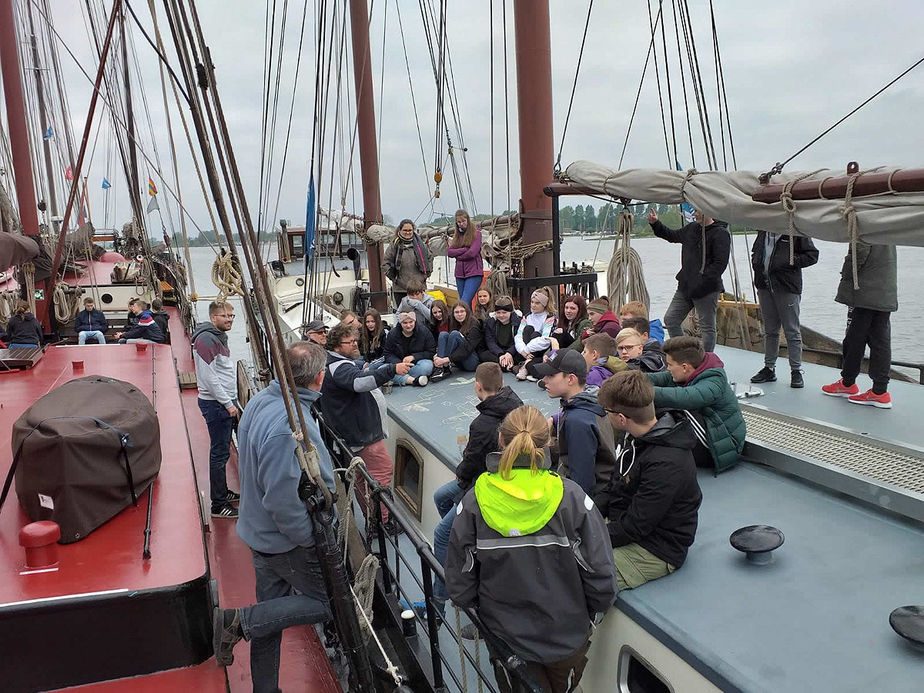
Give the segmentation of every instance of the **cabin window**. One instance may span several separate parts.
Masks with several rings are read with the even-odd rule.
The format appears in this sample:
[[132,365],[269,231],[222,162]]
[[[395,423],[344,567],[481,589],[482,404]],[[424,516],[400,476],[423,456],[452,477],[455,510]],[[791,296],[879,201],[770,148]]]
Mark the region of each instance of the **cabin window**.
[[631,648],[625,646],[620,650],[618,672],[618,693],[673,693],[673,689],[669,686],[655,668]]
[[103,293],[100,297],[101,302],[104,304],[110,304],[114,301],[112,294],[108,293]]
[[398,441],[396,445],[395,464],[395,492],[401,499],[418,521],[421,519],[423,485],[422,481],[423,467],[420,458],[413,449],[410,443],[406,441]]

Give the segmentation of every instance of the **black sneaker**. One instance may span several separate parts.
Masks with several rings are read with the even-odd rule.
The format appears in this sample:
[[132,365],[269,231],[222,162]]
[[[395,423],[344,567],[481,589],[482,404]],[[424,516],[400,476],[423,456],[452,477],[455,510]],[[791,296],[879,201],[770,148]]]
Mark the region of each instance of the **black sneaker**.
[[238,493],[230,490],[227,491],[226,500],[230,503],[239,502],[242,496]]
[[413,379],[412,383],[414,386],[423,387],[427,385],[429,381],[428,376],[422,375]]
[[753,383],[761,383],[774,382],[777,380],[774,369],[765,366],[754,376],[749,380]]
[[804,380],[802,372],[798,370],[793,370],[791,373],[791,388],[804,388]]
[[211,511],[211,516],[217,518],[237,519],[239,515],[238,510],[231,505],[227,503],[219,507],[213,507]]
[[429,377],[430,382],[437,382],[444,379],[449,374],[448,367],[435,367],[432,373]]
[[244,636],[240,624],[240,613],[238,609],[222,609],[216,606],[213,611],[213,649],[218,664],[225,667],[233,664],[234,659],[233,650],[234,646]]

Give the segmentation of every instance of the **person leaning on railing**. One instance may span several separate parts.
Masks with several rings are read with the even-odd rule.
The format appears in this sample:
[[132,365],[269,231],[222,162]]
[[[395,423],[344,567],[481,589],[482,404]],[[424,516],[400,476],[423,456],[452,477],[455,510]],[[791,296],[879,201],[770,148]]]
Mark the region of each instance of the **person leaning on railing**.
[[[476,607],[483,624],[526,661],[529,672],[546,691],[566,693],[577,685],[586,666],[592,622],[598,622],[616,596],[615,570],[605,522],[589,497],[573,482],[549,471],[550,462],[547,452],[550,436],[546,419],[536,407],[522,406],[511,412],[500,425],[500,438],[504,451],[487,456],[487,470],[461,500],[451,533],[445,573],[448,593],[453,602],[464,607]],[[514,690],[505,669],[495,665],[499,689],[506,692]]]

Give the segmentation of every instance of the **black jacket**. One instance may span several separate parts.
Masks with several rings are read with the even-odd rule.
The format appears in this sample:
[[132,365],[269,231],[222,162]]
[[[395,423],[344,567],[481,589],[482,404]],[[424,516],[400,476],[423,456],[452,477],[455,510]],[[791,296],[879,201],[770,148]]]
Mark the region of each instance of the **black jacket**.
[[510,344],[505,347],[498,344],[496,335],[498,320],[494,317],[490,317],[485,321],[484,332],[484,340],[486,349],[498,357],[506,353],[516,357],[517,355],[513,337],[516,333],[522,319],[520,315],[516,313],[511,313],[510,324],[512,328]]
[[406,357],[410,355],[414,356],[415,363],[421,360],[432,360],[436,351],[436,343],[432,334],[428,328],[415,323],[414,333],[409,337],[405,337],[403,331],[399,325],[390,330],[386,338],[384,351],[385,361],[389,363],[399,363]]
[[557,426],[557,436],[559,459],[558,473],[576,482],[595,501],[608,485],[615,461],[615,437],[614,430],[603,409],[598,403],[596,393],[584,390],[567,401],[561,400],[562,411]]
[[759,230],[752,246],[751,259],[754,276],[755,289],[802,295],[803,284],[801,269],[818,263],[819,252],[809,237],[794,236],[792,246],[793,264],[790,264],[790,238],[788,234],[778,234],[769,265],[769,276],[765,269],[765,253],[767,232]]
[[352,448],[363,448],[385,438],[381,410],[372,392],[395,376],[395,366],[386,364],[380,368],[363,370],[350,358],[328,350],[325,377],[322,386],[322,395],[315,406],[319,408],[327,424]]
[[676,276],[679,291],[689,299],[698,299],[710,293],[724,291],[722,276],[728,264],[731,241],[726,222],[716,220],[704,230],[698,222],[691,223],[678,230],[670,229],[658,221],[651,225],[655,235],[672,243],[682,243],[681,268]]
[[78,312],[75,322],[75,331],[79,333],[83,331],[100,331],[105,332],[108,328],[108,323],[103,312],[96,309],[92,310],[85,309]]
[[7,344],[33,344],[39,347],[42,343],[43,331],[41,324],[34,316],[31,312],[26,312],[23,316],[15,314],[9,318],[5,333]]
[[498,430],[503,419],[513,410],[523,405],[522,399],[508,386],[504,386],[494,395],[478,403],[476,407],[479,413],[470,425],[468,439],[462,458],[456,469],[457,480],[463,489],[470,488],[478,476],[486,470],[486,454],[499,450]]
[[655,339],[649,339],[644,346],[642,354],[636,358],[629,359],[627,363],[629,370],[640,370],[646,373],[660,372],[666,369],[666,359],[660,342]]
[[477,353],[482,347],[484,342],[483,337],[483,331],[479,321],[473,320],[468,332],[464,335],[465,341],[450,353],[449,357],[452,363],[461,365],[472,353]]
[[[379,340],[377,346],[372,347],[371,343],[368,348],[362,351],[362,357],[368,364],[384,356],[384,346],[389,330],[385,329]],[[362,350],[362,341],[360,341],[360,346]],[[362,330],[367,330],[364,326]]]
[[165,337],[169,329],[169,314],[165,311],[152,311],[151,312],[152,317],[163,333]]
[[688,421],[680,412],[667,411],[649,432],[639,438],[625,437],[618,451],[619,460],[605,495],[598,504],[607,516],[610,539],[613,547],[636,543],[677,569],[682,565],[694,540],[702,496],[696,477],[696,469],[692,451],[697,441]]

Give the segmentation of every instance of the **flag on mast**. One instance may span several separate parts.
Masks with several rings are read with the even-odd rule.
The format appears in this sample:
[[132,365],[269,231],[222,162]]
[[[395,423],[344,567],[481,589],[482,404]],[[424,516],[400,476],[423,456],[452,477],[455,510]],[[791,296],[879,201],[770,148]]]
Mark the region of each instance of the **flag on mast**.
[[148,192],[151,197],[157,195],[158,191],[154,182],[152,178],[149,176],[148,187]]
[[107,178],[103,177],[102,180],[102,184],[101,186],[103,190],[111,188],[111,185]]
[[305,234],[304,242],[305,252],[305,263],[306,267],[310,267],[315,247],[316,218],[316,206],[314,184],[313,171],[309,181],[309,186],[307,194]]
[[45,132],[43,136],[43,139],[52,139],[54,136],[53,130],[51,126],[49,126]]
[[74,179],[72,166],[68,166],[65,171],[65,176],[66,180],[71,181],[75,180]]
[[156,210],[159,210],[159,204],[157,200],[156,196],[152,196],[150,201],[147,207],[147,213],[150,213]]

